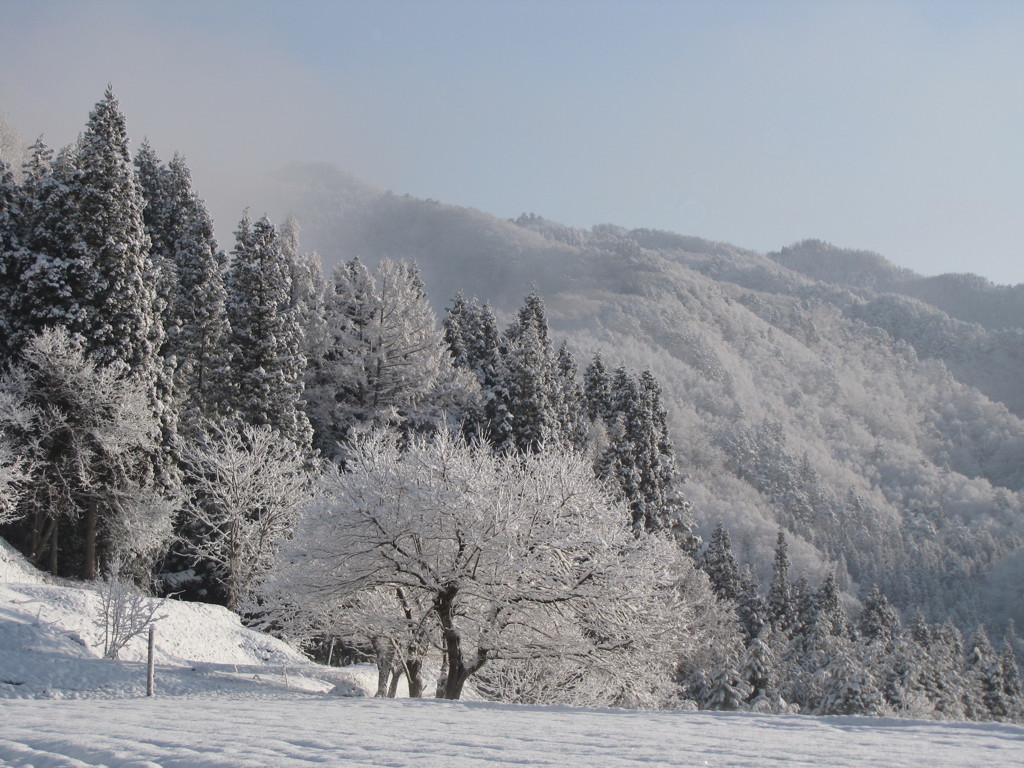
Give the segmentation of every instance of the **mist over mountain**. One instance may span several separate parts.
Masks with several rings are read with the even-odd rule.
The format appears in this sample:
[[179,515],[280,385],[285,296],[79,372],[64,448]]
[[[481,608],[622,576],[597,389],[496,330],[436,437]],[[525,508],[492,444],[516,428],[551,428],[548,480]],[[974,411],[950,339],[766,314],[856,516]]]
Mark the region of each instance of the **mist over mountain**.
[[581,367],[598,351],[608,364],[650,369],[662,383],[681,470],[702,536],[721,521],[729,528],[737,554],[767,582],[778,527],[790,533],[794,568],[816,583],[832,570],[849,594],[862,596],[877,582],[906,615],[919,607],[936,620],[949,616],[966,625],[983,620],[1000,632],[1009,619],[1024,623],[1024,515],[1024,393],[1024,286],[996,286],[970,274],[924,277],[893,265],[880,255],[807,240],[769,255],[669,232],[625,229],[607,224],[580,231],[530,214],[511,222],[476,210],[386,192],[327,165],[292,166],[272,177],[269,211],[278,219],[291,212],[300,222],[302,249],[318,251],[327,268],[358,255],[371,266],[384,257],[416,260],[438,317],[458,291],[491,303],[498,314],[509,316],[535,284],[545,301],[553,333],[568,338]]

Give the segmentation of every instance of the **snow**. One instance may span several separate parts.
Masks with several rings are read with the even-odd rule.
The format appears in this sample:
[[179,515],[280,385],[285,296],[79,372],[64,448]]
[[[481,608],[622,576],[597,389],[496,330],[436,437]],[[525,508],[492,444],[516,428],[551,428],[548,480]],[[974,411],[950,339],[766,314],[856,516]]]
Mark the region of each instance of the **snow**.
[[929,766],[1024,765],[1024,728],[1005,724],[942,723],[874,718],[778,716],[683,711],[661,712],[514,706],[477,702],[368,698],[365,694],[376,684],[372,666],[327,669],[310,663],[286,644],[244,628],[233,614],[213,606],[164,601],[157,631],[157,698],[145,698],[144,642],[129,644],[119,662],[100,658],[93,616],[97,596],[79,585],[49,583],[0,542],[0,766],[45,768],[198,768],[331,765],[468,768],[472,766],[787,766]]

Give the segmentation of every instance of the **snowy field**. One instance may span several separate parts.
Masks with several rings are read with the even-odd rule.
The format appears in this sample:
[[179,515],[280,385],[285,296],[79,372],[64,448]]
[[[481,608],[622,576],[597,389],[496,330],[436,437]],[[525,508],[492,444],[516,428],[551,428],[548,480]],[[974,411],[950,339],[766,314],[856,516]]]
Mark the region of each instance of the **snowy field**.
[[692,712],[652,713],[516,707],[479,703],[331,698],[285,694],[272,698],[246,698],[235,695],[142,700],[7,701],[0,703],[0,762],[8,766],[174,768],[329,765],[457,768],[473,766],[556,766],[560,768],[634,766],[925,766],[929,768],[1024,765],[1024,730],[1002,725],[942,724],[863,718],[821,718]]
[[1024,766],[1024,728],[1000,724],[942,723],[870,718],[821,718],[697,712],[641,712],[512,706],[473,702],[369,699],[366,694],[375,681],[372,667],[328,669],[312,664],[281,642],[246,630],[231,613],[217,607],[166,601],[158,627],[157,698],[145,698],[144,644],[140,641],[126,648],[121,661],[103,660],[97,650],[96,595],[88,590],[45,583],[0,541],[0,765],[26,768],[138,768],[279,767],[320,765],[460,768],[464,766],[557,766],[561,768],[632,766],[922,766],[929,768]]

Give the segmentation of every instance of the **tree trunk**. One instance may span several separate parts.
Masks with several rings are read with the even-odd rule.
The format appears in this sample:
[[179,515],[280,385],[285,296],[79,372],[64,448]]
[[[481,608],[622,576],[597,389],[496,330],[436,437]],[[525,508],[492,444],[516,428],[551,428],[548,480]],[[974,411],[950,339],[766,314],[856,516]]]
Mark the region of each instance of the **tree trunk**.
[[397,665],[392,665],[390,672],[390,682],[388,686],[387,695],[388,698],[396,698],[398,685],[403,673],[401,666]]
[[409,698],[421,698],[423,694],[424,686],[422,675],[422,659],[409,659],[406,664],[406,673],[408,681],[409,693]]
[[59,545],[58,540],[59,526],[58,521],[54,519],[52,525],[49,553],[49,567],[51,575],[58,576],[58,559]]
[[447,655],[443,655],[442,658],[441,665],[436,682],[435,697],[439,699],[444,698],[445,686],[447,678],[448,664]]
[[479,657],[471,667],[465,663],[461,636],[454,624],[454,601],[457,594],[457,588],[448,588],[435,599],[435,609],[441,626],[445,649],[448,669],[443,698],[453,700],[460,698],[466,680],[482,666],[485,658]]
[[98,500],[90,500],[87,507],[85,522],[85,547],[82,577],[86,580],[94,580],[97,575],[97,538],[98,516]]
[[374,638],[372,644],[375,652],[378,675],[378,682],[375,697],[386,697],[388,694],[388,680],[391,669],[392,651],[386,640],[382,638]]

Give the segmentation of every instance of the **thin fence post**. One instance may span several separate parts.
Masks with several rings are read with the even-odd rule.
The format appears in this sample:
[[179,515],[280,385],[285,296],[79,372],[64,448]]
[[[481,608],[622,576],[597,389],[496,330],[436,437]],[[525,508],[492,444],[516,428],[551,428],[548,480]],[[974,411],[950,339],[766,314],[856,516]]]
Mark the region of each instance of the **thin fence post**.
[[153,697],[155,694],[155,624],[150,624],[149,628],[148,649],[147,680],[147,697]]

